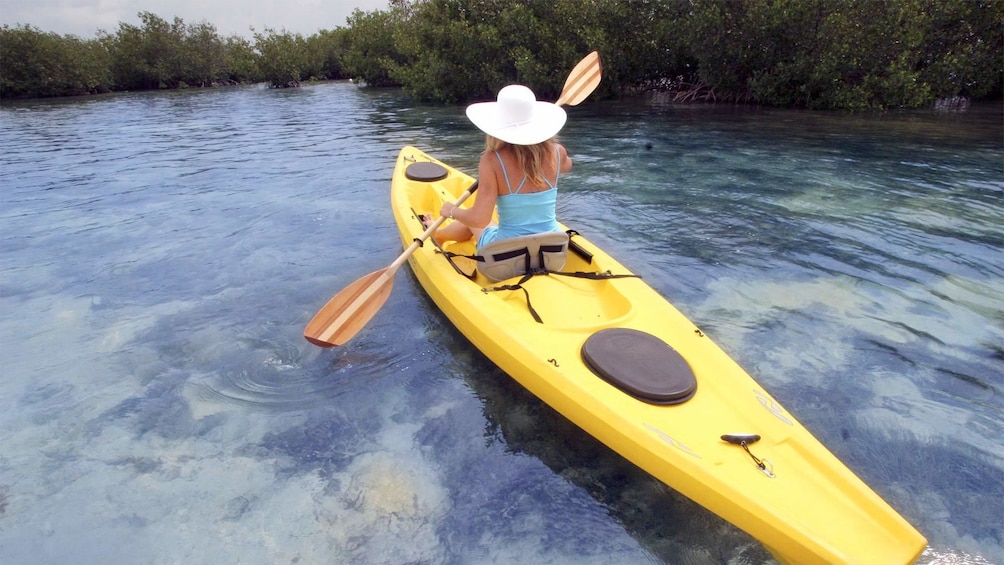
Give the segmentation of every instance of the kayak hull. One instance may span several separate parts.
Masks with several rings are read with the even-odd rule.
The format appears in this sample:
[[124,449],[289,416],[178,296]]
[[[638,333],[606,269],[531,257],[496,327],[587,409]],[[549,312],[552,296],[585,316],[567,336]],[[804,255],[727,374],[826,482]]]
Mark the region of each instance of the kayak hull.
[[[482,291],[497,285],[478,273],[473,279],[463,276],[430,240],[407,259],[418,281],[438,307],[457,329],[494,363],[532,393],[594,437],[659,480],[758,539],[781,563],[804,564],[848,563],[886,565],[914,563],[926,546],[926,539],[846,467],[700,329],[638,277],[595,280],[556,275],[536,276],[522,284],[526,291]],[[582,345],[595,333],[612,328],[637,330],[658,338],[683,357],[698,383],[692,397],[678,404],[662,405],[642,401],[596,375],[582,359]],[[413,147],[405,147],[398,156],[391,193],[393,212],[405,247],[425,232],[420,216],[436,217],[444,201],[455,201],[474,184],[474,179]],[[571,238],[582,253],[570,252],[565,271],[602,272],[630,275],[630,271],[583,236]],[[415,163],[433,163],[446,169],[445,177],[434,180],[409,180],[406,168]],[[445,251],[473,255],[473,241],[446,244]],[[746,446],[723,440],[723,435],[750,434]],[[542,322],[536,322],[528,311],[527,294]]]

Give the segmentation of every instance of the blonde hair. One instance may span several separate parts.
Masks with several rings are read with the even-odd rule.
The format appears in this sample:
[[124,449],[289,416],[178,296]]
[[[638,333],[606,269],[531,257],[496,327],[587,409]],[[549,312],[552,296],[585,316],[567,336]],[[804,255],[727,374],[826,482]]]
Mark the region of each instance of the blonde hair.
[[490,135],[486,135],[485,152],[499,151],[506,148],[510,149],[516,158],[519,167],[533,184],[541,185],[547,183],[543,170],[543,163],[546,156],[553,154],[553,145],[556,141],[556,137],[533,145],[517,145],[508,143]]

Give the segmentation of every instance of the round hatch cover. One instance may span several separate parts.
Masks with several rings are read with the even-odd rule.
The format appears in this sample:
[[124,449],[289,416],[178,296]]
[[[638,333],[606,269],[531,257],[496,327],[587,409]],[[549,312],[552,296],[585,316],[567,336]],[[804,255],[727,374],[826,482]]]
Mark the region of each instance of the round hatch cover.
[[408,179],[417,181],[430,182],[440,180],[446,177],[449,174],[446,168],[436,163],[428,162],[417,162],[407,166],[405,170],[405,174]]
[[685,402],[695,394],[697,386],[695,375],[686,360],[675,350],[659,338],[641,331],[624,328],[610,328],[596,332],[586,340],[581,349],[582,358],[592,371],[625,392],[643,401],[656,404],[675,404]]

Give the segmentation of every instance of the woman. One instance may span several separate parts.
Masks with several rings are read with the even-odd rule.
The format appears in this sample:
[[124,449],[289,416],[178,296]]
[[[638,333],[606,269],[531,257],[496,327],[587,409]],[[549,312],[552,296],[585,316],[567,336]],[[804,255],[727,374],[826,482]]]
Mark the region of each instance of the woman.
[[[511,237],[551,231],[562,231],[556,220],[557,181],[559,174],[570,171],[572,162],[564,147],[554,139],[566,121],[565,111],[555,104],[537,101],[532,91],[523,85],[511,85],[503,88],[498,94],[496,102],[475,103],[467,108],[467,116],[486,136],[486,147],[479,162],[479,187],[474,204],[469,208],[460,208],[449,202],[443,204],[441,214],[454,220],[435,232],[433,237],[441,244],[447,241],[464,241],[475,236],[479,249],[490,242]],[[497,204],[499,224],[490,223]]]

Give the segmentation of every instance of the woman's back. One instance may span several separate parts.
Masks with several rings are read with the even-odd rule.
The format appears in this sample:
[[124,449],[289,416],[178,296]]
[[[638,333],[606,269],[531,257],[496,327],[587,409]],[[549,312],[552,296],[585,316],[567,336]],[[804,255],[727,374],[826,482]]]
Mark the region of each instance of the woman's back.
[[534,178],[533,171],[525,169],[516,152],[520,150],[507,147],[492,152],[498,164],[496,173],[498,225],[487,228],[478,239],[479,247],[500,239],[561,230],[556,218],[557,183],[563,156],[562,147],[557,143],[546,143],[543,148],[543,154],[539,156],[539,178]]
[[[523,168],[524,163],[520,161],[516,151],[527,151],[523,148],[517,149],[512,146],[507,146],[492,152],[498,161],[499,165],[499,197],[511,193],[528,193],[545,191],[556,187],[561,168],[562,160],[567,158],[561,145],[556,142],[548,142],[543,145],[539,166],[539,178],[534,178],[534,171]],[[529,155],[524,158],[530,160]]]

